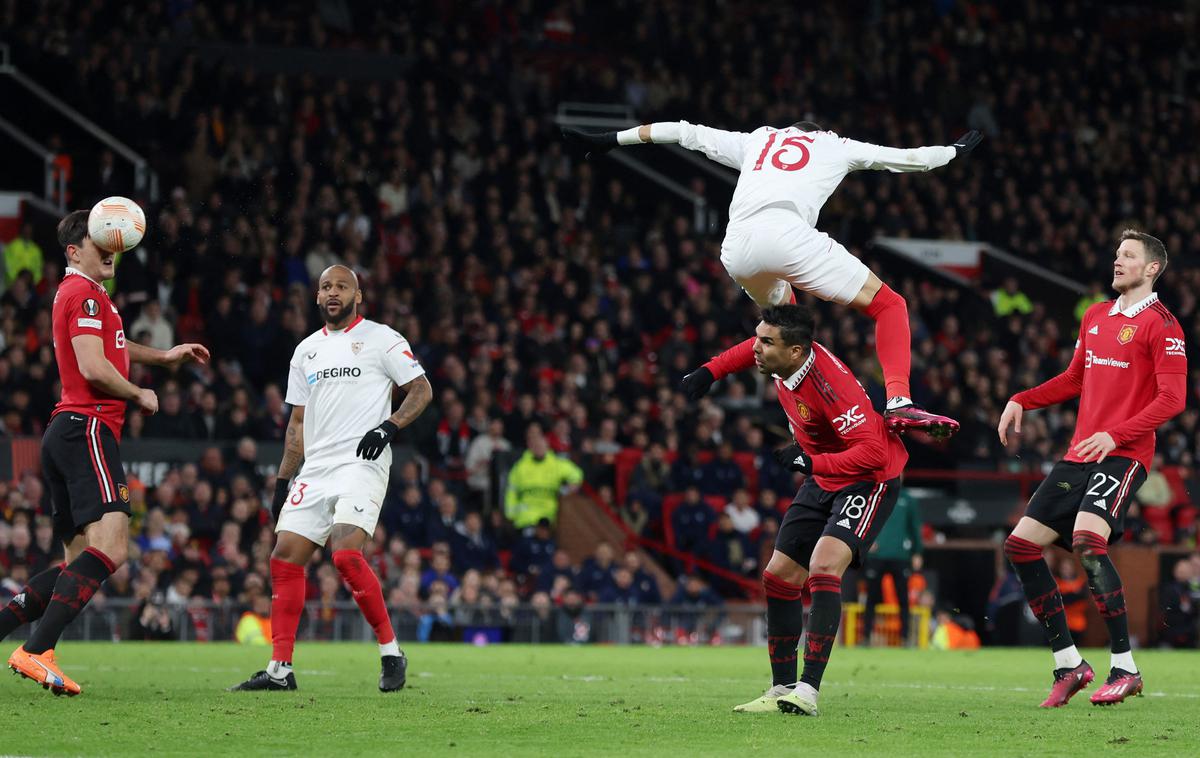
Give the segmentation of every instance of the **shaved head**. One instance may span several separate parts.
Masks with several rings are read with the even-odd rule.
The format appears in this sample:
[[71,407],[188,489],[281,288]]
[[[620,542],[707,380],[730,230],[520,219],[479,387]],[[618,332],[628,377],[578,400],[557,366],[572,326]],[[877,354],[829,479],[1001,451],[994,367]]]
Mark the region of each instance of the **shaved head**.
[[335,329],[344,328],[357,314],[358,306],[362,300],[362,295],[357,277],[353,270],[344,265],[336,264],[324,270],[319,279],[317,297],[318,308],[328,328]]
[[322,281],[327,277],[332,275],[336,270],[348,275],[353,280],[356,290],[359,286],[358,277],[352,269],[342,264],[334,264],[325,269],[320,276],[319,280]]

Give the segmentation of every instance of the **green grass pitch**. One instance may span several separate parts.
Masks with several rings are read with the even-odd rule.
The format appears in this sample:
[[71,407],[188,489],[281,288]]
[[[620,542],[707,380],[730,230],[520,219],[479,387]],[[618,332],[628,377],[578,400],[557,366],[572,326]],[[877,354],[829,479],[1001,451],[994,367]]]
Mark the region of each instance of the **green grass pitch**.
[[[377,692],[378,661],[374,644],[301,644],[297,651],[298,693],[228,693],[222,690],[261,668],[270,650],[221,644],[65,644],[59,650],[61,665],[85,687],[81,697],[57,699],[31,682],[9,675],[0,680],[0,754],[69,756],[210,755],[501,755],[512,758],[536,755],[857,755],[1200,755],[1200,653],[1140,652],[1137,658],[1147,678],[1147,695],[1110,708],[1093,707],[1086,701],[1095,684],[1062,710],[1037,709],[1049,686],[1051,657],[1040,649],[940,653],[905,650],[835,650],[822,690],[821,717],[733,714],[730,707],[758,696],[769,682],[764,648],[693,648],[411,645],[408,688],[388,695]],[[1086,651],[1101,678],[1108,652]]]

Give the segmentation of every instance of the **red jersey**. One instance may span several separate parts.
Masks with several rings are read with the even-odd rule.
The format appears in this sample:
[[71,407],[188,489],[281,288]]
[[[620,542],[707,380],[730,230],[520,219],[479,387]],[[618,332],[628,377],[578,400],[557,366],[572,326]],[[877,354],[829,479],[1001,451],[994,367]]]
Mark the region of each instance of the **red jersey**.
[[92,386],[81,374],[71,339],[79,335],[95,335],[101,337],[105,357],[124,378],[128,378],[130,361],[126,345],[122,319],[103,286],[69,266],[54,299],[52,314],[54,350],[62,387],[62,396],[52,414],[69,411],[95,417],[106,424],[119,441],[125,415],[126,401],[109,395]]
[[[883,482],[899,476],[907,461],[907,451],[897,435],[888,431],[881,416],[875,411],[864,389],[844,364],[822,345],[814,342],[809,356],[800,369],[787,378],[774,377],[778,400],[788,418],[794,439],[812,458],[814,479],[821,489],[832,492],[862,481]],[[718,378],[754,365],[753,342],[752,338],[726,351],[705,365]]]
[[1025,409],[1036,409],[1077,397],[1081,398],[1075,433],[1064,461],[1083,462],[1073,449],[1081,441],[1100,431],[1109,432],[1117,446],[1109,455],[1132,458],[1149,470],[1155,447],[1155,429],[1185,408],[1187,363],[1183,330],[1155,293],[1121,310],[1120,301],[1096,303],[1085,312],[1071,364],[1063,374],[1011,398]]

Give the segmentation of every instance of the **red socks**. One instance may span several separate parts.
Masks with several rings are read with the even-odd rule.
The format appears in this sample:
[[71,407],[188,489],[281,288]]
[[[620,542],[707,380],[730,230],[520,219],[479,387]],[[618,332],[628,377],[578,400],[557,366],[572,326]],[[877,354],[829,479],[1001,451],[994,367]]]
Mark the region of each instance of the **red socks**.
[[360,551],[352,550],[338,550],[333,553],[333,563],[343,579],[351,589],[353,597],[367,621],[374,630],[379,644],[384,645],[396,639],[387,611],[379,581]]
[[911,397],[909,379],[911,367],[911,334],[907,307],[904,299],[890,288],[887,284],[883,284],[864,313],[875,321],[876,328],[875,335],[877,356],[881,365],[888,398],[899,397]]
[[296,634],[305,599],[306,579],[304,567],[272,557],[270,565],[272,592],[271,615],[271,626],[273,649],[271,660],[288,663],[292,662]]

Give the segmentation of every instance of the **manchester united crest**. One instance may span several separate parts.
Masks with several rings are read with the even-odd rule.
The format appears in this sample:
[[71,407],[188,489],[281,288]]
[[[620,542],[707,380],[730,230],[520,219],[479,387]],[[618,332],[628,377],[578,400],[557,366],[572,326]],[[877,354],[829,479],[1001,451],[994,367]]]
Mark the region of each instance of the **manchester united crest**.
[[120,498],[122,502],[128,503],[130,500],[130,496],[128,487],[124,484],[120,484],[118,487],[118,493]]
[[351,350],[354,355],[358,355],[362,348],[364,343],[360,341],[351,343]]
[[1130,324],[1126,324],[1122,326],[1118,332],[1117,337],[1118,342],[1123,345],[1131,342],[1137,330],[1137,325]]
[[797,410],[802,420],[807,421],[811,418],[811,410],[801,401],[796,401]]

